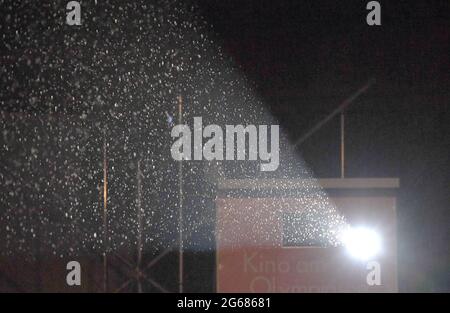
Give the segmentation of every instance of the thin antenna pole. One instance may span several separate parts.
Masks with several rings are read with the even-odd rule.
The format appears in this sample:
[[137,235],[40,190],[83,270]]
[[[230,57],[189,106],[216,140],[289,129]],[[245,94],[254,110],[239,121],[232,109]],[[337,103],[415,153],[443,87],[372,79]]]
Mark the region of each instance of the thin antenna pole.
[[142,250],[142,227],[143,229],[142,220],[142,181],[141,164],[141,160],[138,160],[137,165],[137,208],[138,230],[138,235],[137,242],[138,246],[137,257],[137,264],[138,278],[137,276],[138,293],[142,293],[141,272]]
[[336,115],[341,112],[345,110],[346,107],[350,104],[370,87],[376,80],[372,79],[359,89],[353,94],[342,102],[339,106],[326,117],[318,123],[305,134],[301,137],[294,143],[294,147],[298,147],[307,139],[324,125],[332,119]]
[[108,193],[107,195],[108,190],[107,173],[107,153],[106,134],[106,130],[104,127],[103,158],[103,233],[104,231],[103,240],[103,250],[104,248],[103,255],[103,291],[106,293],[108,290],[108,270],[107,249],[108,245],[107,244],[108,238],[107,215],[107,199]]
[[345,132],[344,134],[345,128],[344,111],[342,111],[340,115],[340,130],[341,138],[340,147],[341,167],[341,178],[344,178],[345,176]]
[[[179,231],[179,293],[183,293],[183,269],[184,271],[183,264],[183,206],[183,164],[182,159],[179,162],[179,178],[178,182],[179,186],[179,225],[178,223]],[[183,121],[183,102],[182,97],[180,94],[178,97],[178,122],[180,126]]]

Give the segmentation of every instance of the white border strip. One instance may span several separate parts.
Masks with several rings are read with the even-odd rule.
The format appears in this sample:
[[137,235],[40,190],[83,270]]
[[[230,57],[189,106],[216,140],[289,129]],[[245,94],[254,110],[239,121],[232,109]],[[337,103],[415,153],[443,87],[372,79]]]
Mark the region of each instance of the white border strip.
[[318,188],[331,189],[368,189],[391,188],[399,188],[400,184],[398,178],[326,178],[322,179],[233,179],[219,180],[218,185],[218,189],[242,189],[257,190],[272,189],[276,188],[281,190],[292,189]]

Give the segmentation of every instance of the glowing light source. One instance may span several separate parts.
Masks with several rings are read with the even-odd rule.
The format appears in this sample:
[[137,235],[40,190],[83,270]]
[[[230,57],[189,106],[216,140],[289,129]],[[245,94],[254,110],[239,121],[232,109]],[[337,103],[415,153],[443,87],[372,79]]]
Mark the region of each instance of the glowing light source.
[[381,239],[378,233],[372,229],[364,227],[350,227],[341,232],[341,241],[346,248],[349,254],[353,257],[360,260],[368,260],[374,257],[380,252],[381,248]]

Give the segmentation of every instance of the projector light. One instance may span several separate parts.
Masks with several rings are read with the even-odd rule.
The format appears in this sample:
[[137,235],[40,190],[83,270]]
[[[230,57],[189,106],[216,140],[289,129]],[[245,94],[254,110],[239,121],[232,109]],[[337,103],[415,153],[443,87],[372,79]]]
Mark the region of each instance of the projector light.
[[346,248],[349,254],[353,257],[357,259],[365,261],[369,260],[374,257],[380,252],[381,248],[381,240],[379,235],[374,230],[364,227],[349,227],[342,232],[341,237],[341,241]]

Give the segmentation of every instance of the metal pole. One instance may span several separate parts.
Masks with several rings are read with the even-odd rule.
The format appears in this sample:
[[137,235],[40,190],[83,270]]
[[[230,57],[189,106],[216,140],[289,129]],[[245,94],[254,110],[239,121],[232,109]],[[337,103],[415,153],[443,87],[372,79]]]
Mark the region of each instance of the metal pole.
[[107,251],[108,232],[107,221],[107,190],[108,192],[107,185],[107,154],[106,133],[106,129],[104,129],[103,155],[103,232],[104,230],[103,241],[104,248],[103,255],[103,291],[106,293],[108,290],[108,272]]
[[138,292],[142,294],[141,272],[142,250],[142,193],[142,185],[141,160],[138,160],[137,165],[137,202],[137,208],[138,230],[138,238],[137,265],[137,280]]
[[[179,189],[179,221],[178,225],[179,229],[179,293],[183,292],[183,251],[183,164],[182,159],[179,162],[179,175],[178,179]],[[183,103],[181,94],[178,98],[178,122],[181,126],[183,118]]]
[[341,178],[344,178],[345,168],[345,149],[344,124],[345,123],[344,118],[344,111],[342,111],[340,115],[340,127],[341,141],[340,145],[341,167]]
[[329,121],[336,115],[341,112],[358,97],[368,89],[375,81],[373,78],[372,80],[370,80],[353,94],[348,98],[343,101],[339,106],[326,117],[318,123],[304,135],[297,140],[294,144],[294,147],[298,147],[300,145],[313,134]]

